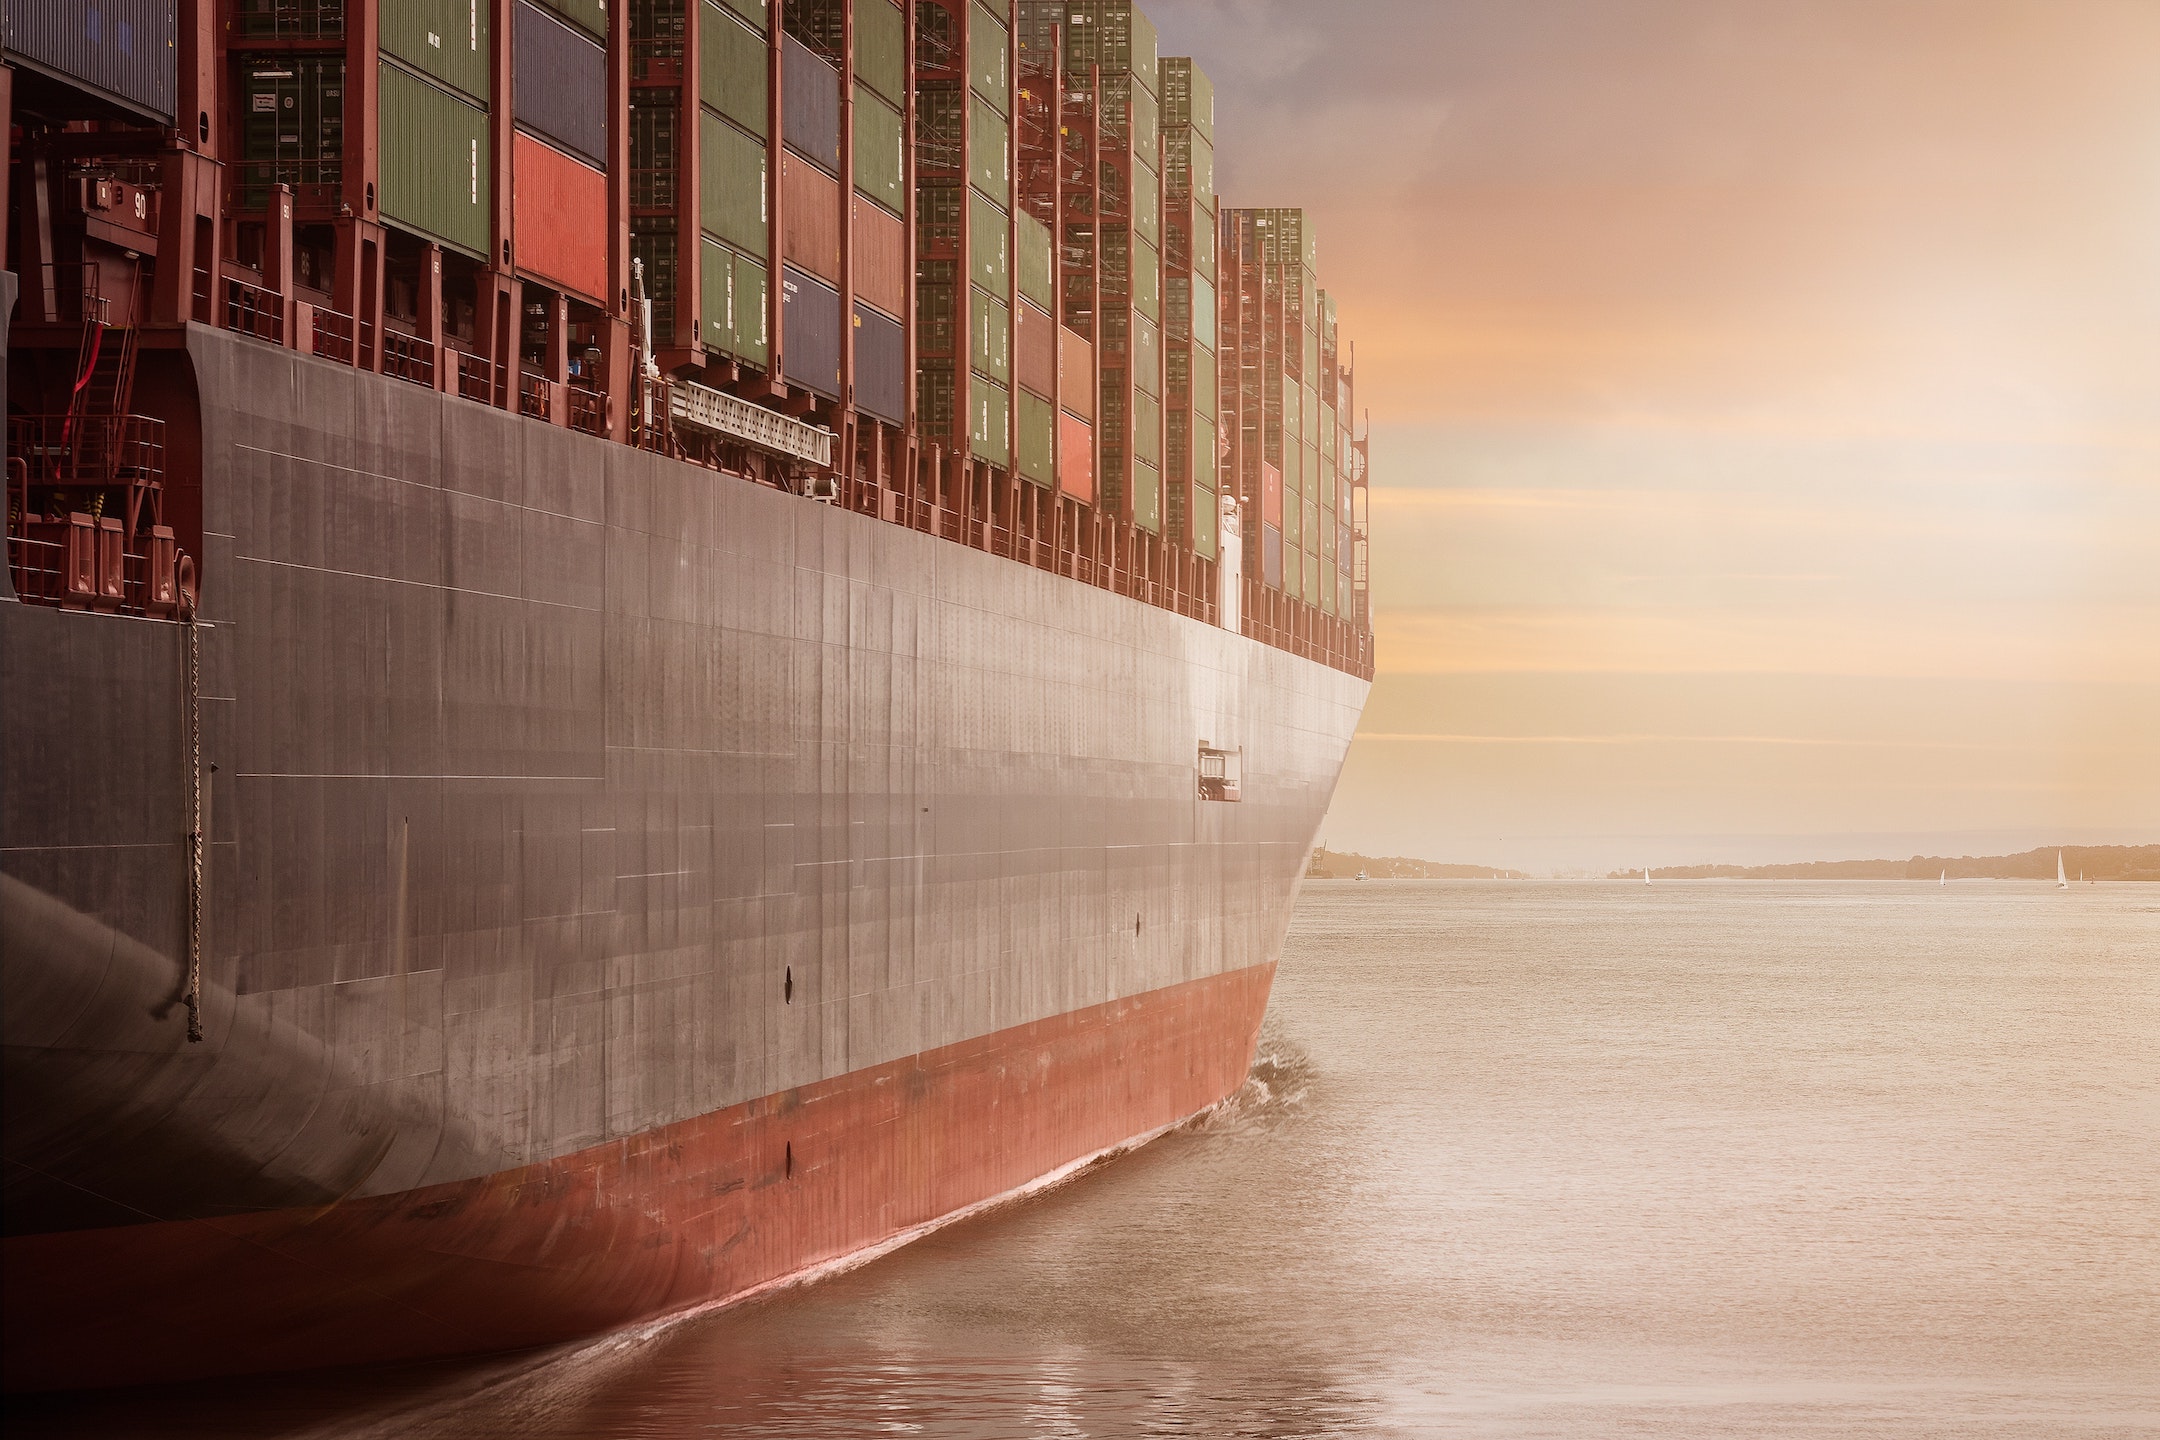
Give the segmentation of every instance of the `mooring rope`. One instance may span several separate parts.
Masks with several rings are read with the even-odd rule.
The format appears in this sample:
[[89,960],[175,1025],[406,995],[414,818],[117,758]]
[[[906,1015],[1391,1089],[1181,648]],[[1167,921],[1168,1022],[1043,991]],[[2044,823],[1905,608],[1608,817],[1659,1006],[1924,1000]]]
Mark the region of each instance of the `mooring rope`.
[[203,924],[206,840],[201,745],[199,628],[191,604],[183,618],[185,633],[183,674],[185,697],[184,720],[188,753],[187,770],[190,809],[187,977],[184,998],[188,1016],[188,1041],[199,1044],[204,1037],[201,1015],[201,940]]

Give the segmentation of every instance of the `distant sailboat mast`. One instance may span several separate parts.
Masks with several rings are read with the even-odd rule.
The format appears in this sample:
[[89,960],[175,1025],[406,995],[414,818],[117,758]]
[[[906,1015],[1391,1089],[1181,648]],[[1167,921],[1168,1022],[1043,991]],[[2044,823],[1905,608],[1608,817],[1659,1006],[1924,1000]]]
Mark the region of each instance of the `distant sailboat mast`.
[[2065,873],[2063,856],[2063,852],[2058,850],[2058,867],[2057,888],[2069,888]]

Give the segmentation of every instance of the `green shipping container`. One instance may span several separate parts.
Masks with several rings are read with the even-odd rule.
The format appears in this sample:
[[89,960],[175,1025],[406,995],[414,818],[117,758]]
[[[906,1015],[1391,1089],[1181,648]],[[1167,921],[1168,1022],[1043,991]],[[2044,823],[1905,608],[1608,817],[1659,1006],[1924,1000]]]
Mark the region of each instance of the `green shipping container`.
[[1133,308],[1160,324],[1162,317],[1162,263],[1159,252],[1154,246],[1142,240],[1133,241],[1131,260],[1131,292]]
[[874,96],[866,87],[858,82],[855,92],[854,123],[854,168],[856,188],[898,214],[905,209],[905,172],[903,146],[903,123],[901,113]]
[[731,350],[734,330],[734,254],[708,236],[701,238],[701,287],[698,338],[701,343],[718,350]]
[[1007,215],[978,193],[969,192],[970,275],[973,282],[1001,298],[1011,291],[1009,219]]
[[489,253],[492,212],[489,120],[484,110],[387,60],[380,65],[380,209],[383,217],[484,258]]
[[1011,448],[1009,430],[1009,396],[1004,387],[978,377],[971,380],[969,388],[970,438],[974,455],[1002,467],[1011,467]]
[[1216,354],[1210,350],[1196,345],[1191,348],[1189,392],[1192,407],[1197,413],[1211,418],[1219,414],[1218,368]]
[[381,0],[379,43],[381,51],[486,105],[491,93],[490,7],[479,0]]
[[1133,152],[1140,162],[1154,169],[1159,169],[1161,164],[1161,122],[1159,106],[1154,95],[1145,88],[1136,85],[1130,88]]
[[700,217],[702,228],[740,250],[763,258],[770,255],[769,186],[769,154],[765,144],[709,113],[700,113]]
[[1190,126],[1175,126],[1164,131],[1163,175],[1166,194],[1174,201],[1184,199],[1196,200],[1206,211],[1213,212],[1216,205],[1213,180],[1213,158],[1211,145]]
[[1066,64],[1069,74],[1085,75],[1091,66],[1100,65],[1105,75],[1128,72],[1148,90],[1159,94],[1159,42],[1155,28],[1131,0],[1074,0],[1067,8]]
[[1150,464],[1136,460],[1131,467],[1131,494],[1135,525],[1147,533],[1160,535],[1162,527],[1162,484],[1159,471]]
[[1216,209],[1217,200],[1214,182],[1214,162],[1212,142],[1187,130],[1193,138],[1188,159],[1188,193],[1211,213]]
[[987,104],[970,104],[969,109],[970,181],[976,188],[1006,209],[1010,208],[1012,195],[1009,122]]
[[1192,520],[1188,540],[1193,550],[1203,558],[1211,560],[1217,558],[1220,527],[1218,500],[1216,493],[1212,489],[1196,484],[1191,487],[1192,501]]
[[1160,400],[1136,388],[1133,395],[1132,412],[1132,453],[1138,458],[1159,468],[1162,462],[1164,438],[1163,412]]
[[1023,211],[1016,216],[1017,240],[1015,259],[1018,271],[1017,283],[1020,293],[1047,311],[1054,312],[1057,274],[1050,229],[1032,215]]
[[1011,115],[1010,38],[1005,24],[978,3],[970,6],[969,33],[969,72],[971,86],[975,93],[991,103],[1001,114]]
[[1011,383],[1011,313],[1005,303],[978,287],[971,289],[971,359],[976,373],[988,376],[1007,386]]
[[708,348],[762,367],[769,362],[766,338],[767,294],[765,267],[755,259],[736,254],[708,237],[702,243],[703,258],[700,339]]
[[1190,420],[1190,474],[1195,483],[1211,489],[1215,486],[1217,474],[1217,427],[1211,419],[1194,414]]
[[1132,317],[1130,351],[1134,385],[1149,394],[1160,396],[1164,368],[1160,330],[1154,321],[1136,313]]
[[1331,465],[1337,456],[1336,437],[1338,426],[1336,413],[1334,405],[1324,404],[1320,408],[1319,440],[1323,460]]
[[603,41],[608,37],[609,14],[604,0],[536,0],[539,4]]
[[1017,470],[1024,479],[1046,486],[1055,484],[1055,441],[1057,426],[1056,411],[1051,402],[1022,389],[1019,395]]
[[241,142],[241,201],[245,208],[258,209],[268,204],[270,186],[283,182],[304,193],[307,187],[336,186],[342,174],[346,148],[345,126],[346,58],[341,54],[301,55],[270,53],[245,57],[239,61]]
[[1213,140],[1214,96],[1211,81],[1190,57],[1160,57],[1159,64],[1165,126],[1191,126],[1206,138]]
[[710,0],[702,0],[698,92],[703,103],[731,119],[753,135],[769,136],[769,43],[764,33],[749,27]]
[[[1303,412],[1300,432],[1308,445],[1316,451],[1319,443],[1320,413],[1318,385],[1315,383],[1301,386]],[[1317,367],[1310,373],[1317,377]]]
[[855,19],[855,73],[859,82],[867,85],[896,105],[904,103],[906,86],[905,18],[900,8],[883,0],[857,0]]
[[1192,331],[1194,340],[1210,350],[1216,349],[1219,317],[1219,303],[1214,284],[1209,279],[1196,275],[1190,282],[1192,294]]
[[1132,227],[1135,234],[1159,249],[1162,236],[1162,214],[1159,181],[1156,171],[1143,162],[1133,166]]
[[734,257],[734,321],[731,351],[739,358],[760,367],[770,365],[767,322],[769,300],[768,273],[765,265],[750,256],[738,255]]

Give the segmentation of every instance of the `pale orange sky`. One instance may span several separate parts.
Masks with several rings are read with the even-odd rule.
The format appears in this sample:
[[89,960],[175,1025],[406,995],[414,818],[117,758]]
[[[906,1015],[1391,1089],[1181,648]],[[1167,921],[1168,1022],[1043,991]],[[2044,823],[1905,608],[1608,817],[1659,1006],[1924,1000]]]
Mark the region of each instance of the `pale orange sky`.
[[1381,673],[1324,836],[1339,848],[1541,868],[2018,849],[2047,842],[2160,841],[2160,0],[1455,0],[1451,3],[1158,0],[1164,53],[1193,53],[1216,82],[1220,189],[1227,204],[1303,204],[1318,220],[1322,284],[1337,295],[1375,427],[1374,568]]

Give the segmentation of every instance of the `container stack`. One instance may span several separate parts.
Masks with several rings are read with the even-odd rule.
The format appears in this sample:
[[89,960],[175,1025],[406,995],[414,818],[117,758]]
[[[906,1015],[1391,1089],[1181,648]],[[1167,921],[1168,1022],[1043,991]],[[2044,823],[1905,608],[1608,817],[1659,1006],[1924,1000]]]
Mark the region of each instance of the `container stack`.
[[1163,88],[1164,262],[1165,478],[1169,531],[1174,543],[1211,562],[1218,554],[1217,457],[1217,210],[1213,173],[1213,90],[1205,74],[1189,57],[1164,57],[1159,64]]
[[1097,154],[1101,139],[1094,88],[1067,84],[1065,74],[1070,20],[1067,0],[1019,0],[1016,10],[1022,122],[1016,134],[1018,196],[1023,214],[1040,221],[1050,242],[1050,316],[1056,321],[1054,355],[1057,493],[1063,505],[1055,533],[1071,537],[1081,566],[1092,565],[1100,542],[1095,433],[1099,384],[1096,323],[1099,306],[1099,277],[1096,264]]
[[1351,440],[1348,378],[1330,302],[1318,288],[1314,228],[1301,210],[1267,208],[1226,210],[1220,223],[1222,278],[1220,313],[1223,349],[1235,362],[1235,378],[1223,382],[1224,424],[1236,422],[1230,450],[1241,490],[1260,521],[1247,529],[1246,571],[1257,591],[1250,597],[1264,620],[1302,634],[1316,616],[1329,623],[1349,613],[1354,553],[1351,484],[1362,479]]
[[1155,29],[1130,0],[1076,0],[1066,6],[1065,63],[1067,86],[1092,95],[1097,126],[1095,208],[1091,227],[1067,223],[1074,245],[1092,244],[1097,302],[1094,339],[1099,351],[1098,426],[1098,502],[1117,522],[1154,536],[1163,530],[1162,214],[1160,80]]
[[[916,104],[917,310],[920,360],[916,376],[918,420],[923,440],[1002,472],[1011,470],[1013,450],[1013,308],[1015,297],[1012,141],[1012,44],[1009,5],[993,9],[982,0],[926,0],[916,8]],[[971,464],[965,484],[972,493],[981,483]]]
[[[1191,58],[1160,58],[1154,26],[1129,0],[106,0],[137,19],[114,29],[78,4],[20,5],[0,46],[41,72],[80,78],[84,101],[70,111],[38,84],[32,123],[14,127],[14,194],[62,194],[58,221],[24,199],[12,237],[54,275],[78,253],[99,305],[164,323],[212,324],[369,372],[830,500],[1355,668],[1370,663],[1362,589],[1362,447],[1352,439],[1350,365],[1301,210],[1220,210],[1215,192],[1213,87]],[[159,55],[217,55],[215,63],[145,65],[129,35],[169,33]],[[54,321],[81,298],[49,283],[26,314]],[[1224,498],[1239,502],[1236,553],[1224,555]],[[633,265],[650,311],[633,304]]]
[[694,16],[694,48],[686,42],[683,59],[688,72],[680,94],[689,111],[676,136],[695,163],[682,165],[677,229],[694,229],[685,250],[694,264],[695,285],[671,286],[647,265],[648,290],[671,301],[678,343],[693,347],[685,357],[766,368],[770,360],[773,167],[769,73],[770,21],[764,0],[733,0],[726,6],[707,0],[675,0]]

